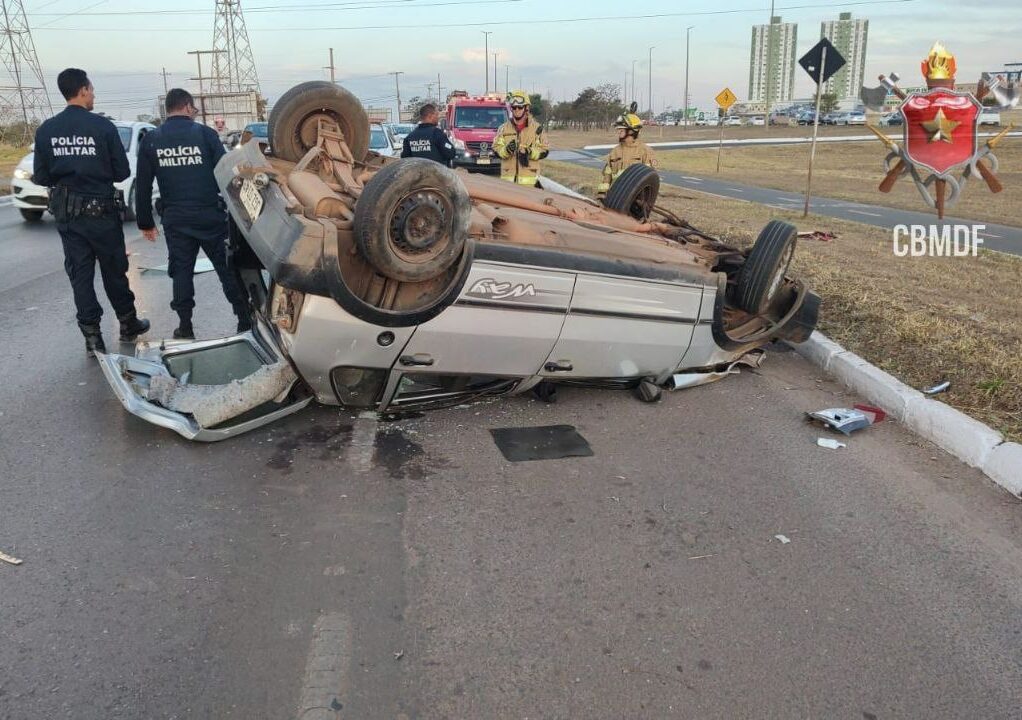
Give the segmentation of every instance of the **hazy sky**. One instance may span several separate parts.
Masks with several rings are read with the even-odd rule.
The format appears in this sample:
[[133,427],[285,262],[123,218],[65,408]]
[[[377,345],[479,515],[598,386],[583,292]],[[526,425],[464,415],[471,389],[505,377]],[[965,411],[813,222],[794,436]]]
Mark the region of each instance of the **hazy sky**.
[[[582,87],[608,82],[623,84],[635,61],[636,84],[642,107],[647,107],[648,47],[653,49],[653,98],[657,109],[682,106],[685,63],[685,28],[691,24],[690,90],[694,107],[709,108],[717,91],[729,85],[742,100],[747,96],[751,25],[768,21],[770,4],[761,0],[628,0],[339,0],[242,0],[263,93],[272,100],[298,81],[327,78],[328,47],[334,48],[339,81],[368,102],[394,105],[394,81],[386,72],[401,71],[402,98],[424,94],[439,72],[445,91],[453,87],[479,92],[484,89],[484,30],[490,31],[490,53],[497,52],[499,89],[504,89],[507,64],[512,85],[549,94],[556,100],[573,97]],[[88,69],[97,89],[97,109],[126,119],[151,110],[162,87],[161,67],[168,69],[171,84],[193,89],[194,59],[186,51],[211,48],[215,0],[24,0],[41,65],[56,108],[60,105],[54,77],[66,65]],[[835,19],[842,10],[870,20],[866,77],[897,70],[909,85],[919,80],[918,65],[934,40],[943,40],[957,56],[960,82],[975,82],[982,70],[1000,69],[1005,62],[1022,62],[1022,5],[1019,1],[907,0],[841,3],[824,0],[777,0],[775,14],[799,24],[798,55],[818,41],[821,20]],[[796,94],[809,95],[809,79],[799,72]],[[569,18],[605,18],[567,22]]]

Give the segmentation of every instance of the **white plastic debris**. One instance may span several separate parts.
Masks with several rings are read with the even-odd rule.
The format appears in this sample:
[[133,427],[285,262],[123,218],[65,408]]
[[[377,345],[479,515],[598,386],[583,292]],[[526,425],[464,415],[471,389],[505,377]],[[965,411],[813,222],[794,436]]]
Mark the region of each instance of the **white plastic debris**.
[[782,534],[779,534],[774,536],[778,541],[783,545],[789,544],[791,541],[788,537]]
[[3,552],[0,552],[0,561],[8,563],[12,565],[21,565],[23,562],[23,560],[7,554]]
[[830,449],[837,449],[847,447],[845,443],[832,439],[819,437],[816,442],[818,446]]

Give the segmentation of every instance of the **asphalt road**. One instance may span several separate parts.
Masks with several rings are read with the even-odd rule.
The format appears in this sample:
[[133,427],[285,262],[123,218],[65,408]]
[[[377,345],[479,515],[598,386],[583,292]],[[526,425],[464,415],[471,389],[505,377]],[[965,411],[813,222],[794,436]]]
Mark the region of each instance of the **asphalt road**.
[[[979,475],[889,422],[858,433],[839,451],[819,448],[802,412],[854,401],[791,352],[772,351],[762,369],[645,405],[623,392],[566,389],[553,406],[525,398],[496,400],[389,423],[317,406],[262,431],[217,445],[195,445],[125,414],[81,346],[53,225],[22,227],[9,208],[0,210],[0,479],[0,549],[25,560],[19,568],[0,563],[0,718],[270,718],[288,720],[403,718],[1017,718],[1022,671],[1022,514],[1018,503]],[[490,428],[573,425],[591,444],[593,457],[519,463],[505,462],[490,439]],[[171,331],[168,277],[136,270],[163,252],[132,235],[132,281],[157,336]],[[231,319],[211,273],[198,276],[197,331],[207,337],[230,331]],[[114,320],[109,312],[103,325],[113,346]]]
[[[983,248],[1022,256],[1022,228],[947,216],[941,223],[934,213],[918,212],[816,196],[811,196],[810,211],[815,214],[886,228],[893,228],[898,225],[921,225],[925,227],[982,224],[986,228],[977,234],[983,241]],[[784,210],[801,212],[804,207],[804,194],[761,187],[705,176],[693,176],[674,171],[660,170],[662,182],[722,197],[753,202]],[[595,168],[603,168],[605,153],[584,150],[551,152],[551,159],[575,163]]]

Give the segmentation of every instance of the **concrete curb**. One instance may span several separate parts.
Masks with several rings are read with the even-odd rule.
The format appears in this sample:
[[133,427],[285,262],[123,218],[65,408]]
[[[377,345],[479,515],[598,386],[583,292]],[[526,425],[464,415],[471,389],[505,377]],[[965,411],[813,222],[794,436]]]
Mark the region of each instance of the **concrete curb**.
[[814,332],[806,342],[792,347],[802,356],[831,374],[846,386],[883,409],[918,435],[932,442],[967,464],[983,471],[989,478],[1015,496],[1022,499],[1022,445],[1005,441],[1000,433],[963,413],[906,385],[818,332]]

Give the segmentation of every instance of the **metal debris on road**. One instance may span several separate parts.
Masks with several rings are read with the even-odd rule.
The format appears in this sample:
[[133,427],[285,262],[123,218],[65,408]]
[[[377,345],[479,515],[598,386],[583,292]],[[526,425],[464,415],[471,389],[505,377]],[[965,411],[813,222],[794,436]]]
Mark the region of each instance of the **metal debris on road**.
[[922,390],[925,395],[931,396],[947,392],[951,386],[951,381],[944,381]]
[[789,538],[782,534],[779,534],[774,536],[778,540],[784,545],[788,544],[792,541]]
[[693,556],[688,558],[690,560],[697,560],[704,559],[716,556],[715,552],[714,554],[709,554],[697,556]]
[[23,562],[23,560],[12,556],[0,551],[0,561],[8,563],[12,565],[21,565]]
[[847,447],[846,444],[836,440],[828,438],[821,438],[823,437],[817,439],[817,445],[821,447],[832,449],[837,449]]
[[882,421],[886,418],[886,414],[882,409],[872,406],[856,404],[852,409],[844,408],[832,408],[806,413],[808,419],[820,421],[827,427],[848,436],[853,432]]
[[394,658],[396,661],[400,661],[403,657],[404,655],[404,651],[402,650],[393,653]]

